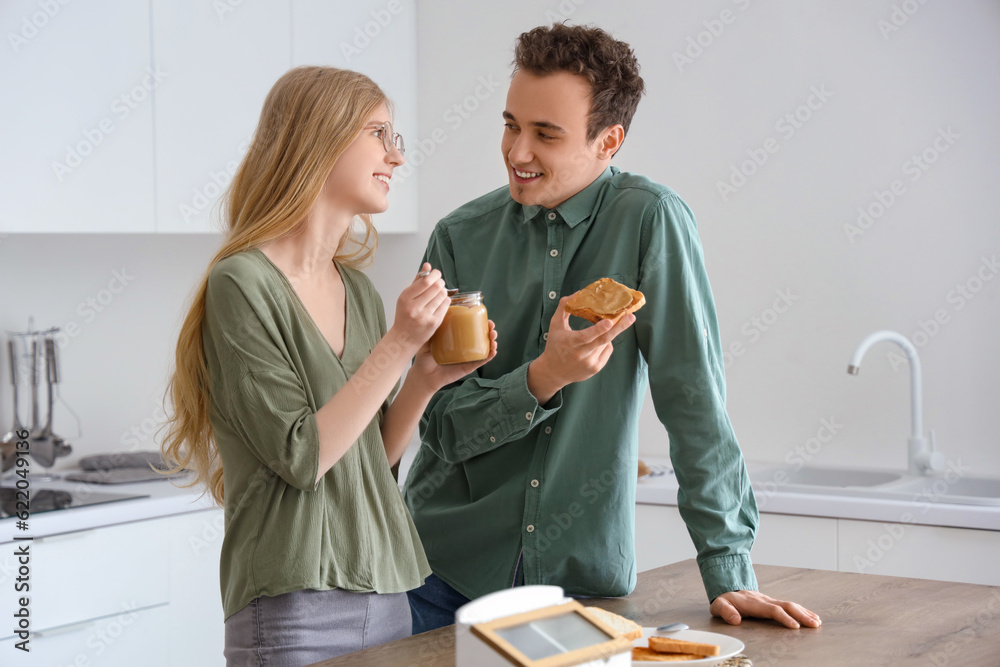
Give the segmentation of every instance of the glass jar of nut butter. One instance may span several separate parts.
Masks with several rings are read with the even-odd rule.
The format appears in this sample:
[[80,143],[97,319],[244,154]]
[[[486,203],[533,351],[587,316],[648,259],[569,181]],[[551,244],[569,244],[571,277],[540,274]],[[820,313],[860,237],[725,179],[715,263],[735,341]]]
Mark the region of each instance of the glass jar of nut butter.
[[441,324],[431,338],[431,349],[433,357],[438,364],[452,364],[483,360],[489,356],[491,347],[487,311],[482,302],[482,293],[478,291],[457,292],[450,295],[451,303]]

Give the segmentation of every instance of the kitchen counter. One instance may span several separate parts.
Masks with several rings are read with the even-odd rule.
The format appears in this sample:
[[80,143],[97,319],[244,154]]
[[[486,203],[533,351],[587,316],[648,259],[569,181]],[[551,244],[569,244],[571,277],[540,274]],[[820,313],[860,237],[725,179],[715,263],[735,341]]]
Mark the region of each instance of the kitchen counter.
[[[744,652],[756,666],[787,665],[818,667],[850,665],[876,666],[933,665],[975,666],[1000,664],[1000,587],[772,566],[755,566],[761,589],[773,597],[797,601],[819,614],[824,621],[820,629],[789,630],[771,621],[751,619],[733,627],[711,616],[695,560],[689,560],[640,573],[635,591],[627,597],[582,601],[613,611],[648,627],[677,620],[687,623],[692,629],[716,632],[739,638],[746,646]],[[454,666],[454,627],[450,626],[319,663],[313,667],[408,665],[442,667]]]
[[[16,517],[0,519],[0,544],[13,541],[14,536],[37,538],[64,533],[98,528],[106,526],[198,511],[215,507],[208,495],[199,498],[200,491],[194,488],[178,488],[173,482],[184,481],[187,477],[173,480],[161,480],[124,484],[97,484],[71,481],[33,482],[29,489],[33,491],[46,489],[67,491],[76,494],[98,493],[146,497],[30,514],[28,531],[16,530]],[[14,481],[5,481],[3,486],[12,486]]]
[[[941,502],[929,502],[915,498],[911,501],[887,499],[876,496],[861,496],[790,492],[772,484],[755,485],[759,512],[791,515],[906,523],[921,525],[979,529],[1000,531],[1000,506],[950,504]],[[677,506],[677,479],[669,472],[662,475],[640,478],[637,487],[637,503]],[[670,470],[669,459],[644,459],[645,463],[658,470]],[[747,465],[753,480],[755,467],[774,466],[747,461]]]

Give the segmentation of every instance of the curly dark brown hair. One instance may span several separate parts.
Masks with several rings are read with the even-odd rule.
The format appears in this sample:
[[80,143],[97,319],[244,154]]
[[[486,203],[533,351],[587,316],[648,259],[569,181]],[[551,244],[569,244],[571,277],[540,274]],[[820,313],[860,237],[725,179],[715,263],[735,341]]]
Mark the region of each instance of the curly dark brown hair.
[[540,26],[520,35],[515,46],[514,73],[521,70],[540,76],[564,71],[585,77],[591,86],[591,106],[588,122],[588,141],[593,141],[602,130],[620,123],[627,134],[633,116],[645,89],[643,80],[639,74],[639,65],[632,49],[627,43],[616,40],[600,28],[588,26],[572,26],[556,22],[551,26]]

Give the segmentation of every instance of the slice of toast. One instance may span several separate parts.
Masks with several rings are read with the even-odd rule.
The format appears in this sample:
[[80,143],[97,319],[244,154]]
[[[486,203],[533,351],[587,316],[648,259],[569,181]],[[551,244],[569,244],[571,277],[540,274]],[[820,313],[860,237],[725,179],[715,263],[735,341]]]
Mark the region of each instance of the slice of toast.
[[695,654],[673,653],[660,653],[646,647],[634,647],[632,650],[632,661],[644,661],[667,662],[679,661],[700,660],[705,656]]
[[712,644],[694,642],[663,637],[651,636],[648,641],[651,649],[660,653],[677,653],[696,654],[703,657],[720,655],[720,646]]
[[570,296],[566,306],[567,311],[571,314],[595,323],[605,319],[609,319],[616,323],[625,314],[634,312],[641,308],[645,303],[644,295],[637,290],[633,290],[610,278],[601,278]]
[[643,632],[641,626],[634,622],[621,616],[597,607],[586,607],[585,611],[591,614],[623,635],[630,640],[641,639]]

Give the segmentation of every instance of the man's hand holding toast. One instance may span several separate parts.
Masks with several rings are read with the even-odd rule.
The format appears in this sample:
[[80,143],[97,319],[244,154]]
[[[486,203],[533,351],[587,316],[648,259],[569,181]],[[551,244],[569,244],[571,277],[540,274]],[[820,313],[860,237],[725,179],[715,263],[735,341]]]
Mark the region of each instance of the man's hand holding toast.
[[[597,281],[569,297],[563,297],[551,319],[544,351],[529,367],[527,380],[529,389],[541,406],[548,403],[557,392],[569,384],[589,379],[605,366],[613,350],[613,340],[635,322],[634,312],[645,304],[643,294],[606,278]],[[571,314],[596,322],[593,326],[580,330],[573,330],[568,323]]]

